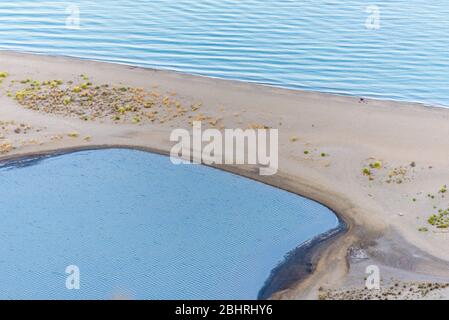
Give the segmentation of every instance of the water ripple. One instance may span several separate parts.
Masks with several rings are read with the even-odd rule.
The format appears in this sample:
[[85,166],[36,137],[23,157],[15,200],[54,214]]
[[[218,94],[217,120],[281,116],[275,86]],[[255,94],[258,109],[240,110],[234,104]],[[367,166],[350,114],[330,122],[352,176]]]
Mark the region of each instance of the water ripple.
[[[380,30],[369,30],[364,25],[369,15],[366,11],[371,2],[360,0],[337,1],[331,0],[220,0],[178,0],[100,1],[77,0],[69,2],[17,0],[0,3],[0,49],[63,55],[174,70],[211,76],[255,82],[285,87],[400,100],[413,100],[431,104],[449,105],[449,38],[446,33],[449,28],[449,3],[444,0],[429,1],[417,0],[375,1],[380,13]],[[66,9],[69,4],[78,6],[80,11],[80,29],[67,29],[65,25],[67,17]]]

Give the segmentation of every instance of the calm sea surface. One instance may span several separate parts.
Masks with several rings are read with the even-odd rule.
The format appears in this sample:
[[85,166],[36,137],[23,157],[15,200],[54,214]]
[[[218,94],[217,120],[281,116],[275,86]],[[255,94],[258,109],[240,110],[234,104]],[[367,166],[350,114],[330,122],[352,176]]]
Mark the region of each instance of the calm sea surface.
[[[292,250],[305,241],[339,225],[336,217],[331,211],[317,203],[278,189],[241,177],[199,165],[173,165],[167,157],[140,151],[120,149],[77,152],[38,160],[19,162],[0,166],[0,190],[4,196],[0,197],[0,298],[27,299],[106,299],[116,297],[143,299],[255,299],[271,271]],[[66,290],[66,268],[71,264],[80,269],[80,290]]]
[[[391,99],[416,101],[449,106],[449,0],[380,0],[376,1],[356,0],[162,0],[108,1],[104,0],[42,1],[15,0],[0,2],[0,49],[72,56],[166,69],[217,77],[250,81],[285,87]],[[78,9],[79,13],[79,29],[67,29],[66,24],[76,27]]]

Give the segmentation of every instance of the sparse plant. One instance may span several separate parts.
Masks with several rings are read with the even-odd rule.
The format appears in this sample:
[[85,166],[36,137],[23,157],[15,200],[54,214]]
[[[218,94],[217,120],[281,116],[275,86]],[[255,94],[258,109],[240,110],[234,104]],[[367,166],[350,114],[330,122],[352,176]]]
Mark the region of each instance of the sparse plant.
[[377,160],[378,161],[376,161],[372,163],[370,163],[370,167],[374,169],[378,169],[382,168],[382,162]]
[[362,171],[363,175],[367,176],[371,176],[371,170],[367,167],[363,168]]

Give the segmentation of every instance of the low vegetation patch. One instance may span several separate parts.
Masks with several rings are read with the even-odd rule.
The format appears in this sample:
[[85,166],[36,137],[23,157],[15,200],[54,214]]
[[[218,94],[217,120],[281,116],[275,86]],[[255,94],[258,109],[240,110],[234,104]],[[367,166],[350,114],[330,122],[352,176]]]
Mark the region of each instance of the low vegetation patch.
[[[110,119],[115,122],[125,122],[138,124],[148,122],[164,123],[178,118],[189,117],[196,117],[191,113],[200,109],[203,104],[192,102],[183,103],[176,97],[176,93],[162,93],[152,89],[148,89],[123,86],[113,86],[106,84],[95,84],[89,81],[88,76],[82,75],[75,81],[64,81],[56,79],[43,81],[28,79],[17,81],[11,81],[14,90],[8,92],[8,96],[13,97],[22,107],[44,113],[74,117],[87,121],[91,121],[99,119]],[[218,119],[209,119],[212,124],[217,124]],[[0,79],[7,76],[7,73],[0,73]]]
[[362,173],[363,175],[368,177],[370,181],[371,180],[374,180],[374,172],[378,170],[382,169],[382,162],[379,160],[376,160],[368,162],[367,167],[366,165],[363,169],[362,167]]
[[427,220],[429,224],[435,227],[440,229],[444,229],[449,228],[449,208],[444,210],[440,208],[436,214],[432,214]]

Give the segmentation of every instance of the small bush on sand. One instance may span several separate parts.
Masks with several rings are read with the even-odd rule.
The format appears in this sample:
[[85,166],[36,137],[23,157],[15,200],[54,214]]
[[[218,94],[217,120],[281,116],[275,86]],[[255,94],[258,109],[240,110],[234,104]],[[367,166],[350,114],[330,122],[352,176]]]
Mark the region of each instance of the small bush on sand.
[[380,161],[376,161],[372,163],[371,162],[370,167],[376,169],[380,169],[382,166],[382,162]]

